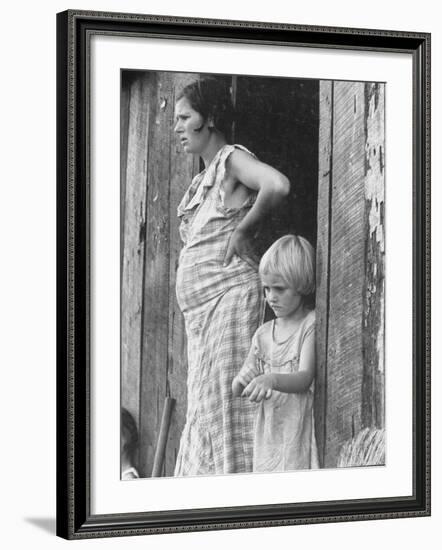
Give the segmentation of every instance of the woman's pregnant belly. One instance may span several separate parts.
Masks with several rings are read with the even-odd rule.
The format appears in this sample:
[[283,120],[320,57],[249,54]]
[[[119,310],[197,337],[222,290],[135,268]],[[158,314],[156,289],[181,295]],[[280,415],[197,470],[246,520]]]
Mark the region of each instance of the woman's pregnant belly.
[[223,258],[218,257],[202,259],[196,253],[188,254],[183,250],[178,267],[176,282],[176,291],[178,304],[183,313],[206,302],[219,297],[234,286],[254,283],[259,284],[257,272],[248,264],[235,255],[227,266],[223,266]]

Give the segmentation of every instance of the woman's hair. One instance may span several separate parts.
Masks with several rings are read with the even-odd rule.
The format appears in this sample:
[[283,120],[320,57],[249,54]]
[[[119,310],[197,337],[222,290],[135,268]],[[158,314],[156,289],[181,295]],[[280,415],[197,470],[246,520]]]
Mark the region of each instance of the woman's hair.
[[280,276],[290,287],[303,296],[309,296],[313,295],[315,288],[315,254],[312,246],[304,237],[292,235],[287,235],[282,237],[272,244],[268,250],[263,255],[259,265],[259,272],[261,276],[267,274]]
[[231,96],[230,84],[226,78],[218,77],[207,77],[192,82],[183,88],[176,97],[176,101],[184,97],[188,100],[192,108],[203,116],[205,122],[210,117],[212,117],[215,128],[227,136],[231,133],[231,127],[234,117],[234,109]]
[[129,411],[125,408],[121,408],[121,418],[122,452],[128,456],[133,463],[138,446],[138,433],[136,424],[132,416]]

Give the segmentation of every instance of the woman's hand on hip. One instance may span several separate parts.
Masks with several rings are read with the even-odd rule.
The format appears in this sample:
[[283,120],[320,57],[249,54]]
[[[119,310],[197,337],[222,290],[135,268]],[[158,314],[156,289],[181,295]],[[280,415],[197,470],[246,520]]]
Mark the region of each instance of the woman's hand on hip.
[[229,264],[235,254],[255,269],[257,270],[258,264],[254,255],[249,236],[238,228],[232,234],[229,240],[223,264],[225,267]]

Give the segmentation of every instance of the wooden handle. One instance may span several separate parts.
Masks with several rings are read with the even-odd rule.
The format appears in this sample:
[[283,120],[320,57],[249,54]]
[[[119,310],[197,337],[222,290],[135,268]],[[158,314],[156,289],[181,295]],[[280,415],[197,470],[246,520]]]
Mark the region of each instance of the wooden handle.
[[164,403],[163,411],[157,443],[151,477],[160,477],[162,469],[169,427],[172,410],[175,400],[175,399],[166,396]]

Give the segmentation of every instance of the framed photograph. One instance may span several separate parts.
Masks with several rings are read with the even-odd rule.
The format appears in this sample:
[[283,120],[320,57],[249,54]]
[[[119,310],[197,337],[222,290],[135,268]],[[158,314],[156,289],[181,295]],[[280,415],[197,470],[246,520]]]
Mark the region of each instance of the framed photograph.
[[68,10],[57,15],[57,535],[71,539],[420,516],[430,515],[430,37],[427,33],[308,26]]

